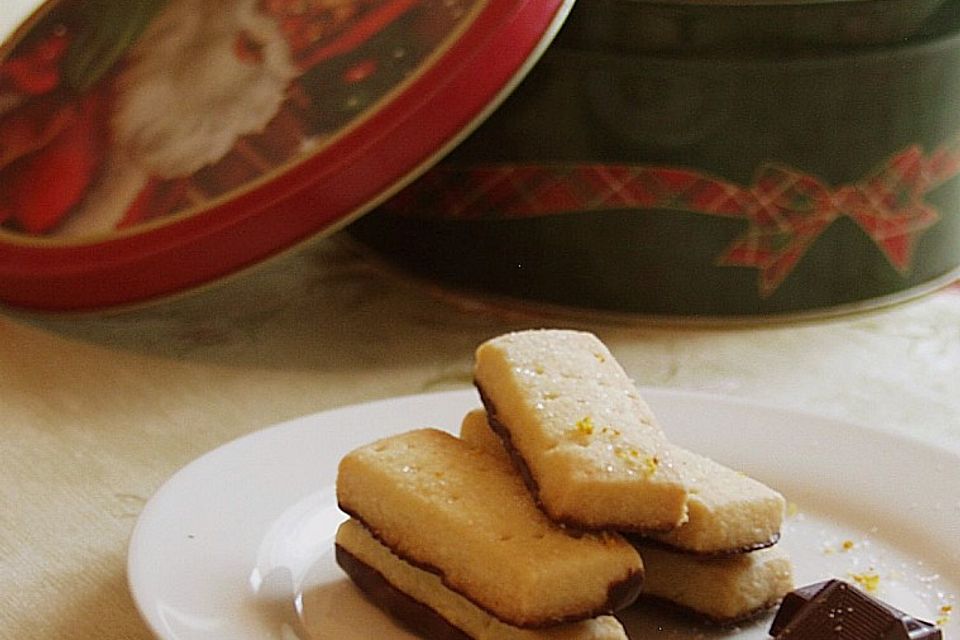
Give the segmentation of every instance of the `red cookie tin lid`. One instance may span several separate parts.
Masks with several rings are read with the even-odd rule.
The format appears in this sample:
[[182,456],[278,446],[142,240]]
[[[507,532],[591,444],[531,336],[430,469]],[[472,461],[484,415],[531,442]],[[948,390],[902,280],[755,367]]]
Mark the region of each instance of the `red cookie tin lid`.
[[92,310],[142,302],[193,288],[248,267],[318,234],[329,233],[377,205],[426,169],[477,125],[515,85],[554,36],[573,0],[67,0],[44,3],[30,13],[19,0],[0,9],[0,26],[18,11],[30,14],[0,46],[0,304],[45,311]]

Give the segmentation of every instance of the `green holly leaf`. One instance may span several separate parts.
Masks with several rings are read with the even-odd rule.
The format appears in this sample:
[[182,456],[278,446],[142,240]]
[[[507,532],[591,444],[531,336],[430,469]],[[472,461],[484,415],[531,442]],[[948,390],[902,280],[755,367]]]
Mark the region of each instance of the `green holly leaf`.
[[87,90],[102,78],[137,40],[150,21],[168,0],[87,0],[81,4],[78,19],[78,32],[66,55],[63,68],[64,78],[68,86],[80,92]]

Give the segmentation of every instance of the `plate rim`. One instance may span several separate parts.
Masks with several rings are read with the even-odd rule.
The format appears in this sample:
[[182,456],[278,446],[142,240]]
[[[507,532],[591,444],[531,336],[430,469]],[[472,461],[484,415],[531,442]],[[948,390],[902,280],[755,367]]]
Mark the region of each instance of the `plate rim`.
[[[148,611],[138,578],[141,574],[143,558],[137,551],[156,511],[184,478],[195,470],[208,464],[211,459],[228,454],[231,449],[253,443],[259,439],[269,439],[278,433],[307,427],[313,421],[335,418],[336,414],[371,411],[397,404],[443,401],[467,407],[471,397],[478,407],[480,402],[472,386],[440,391],[420,392],[377,398],[355,403],[346,404],[288,419],[256,429],[228,440],[200,454],[179,468],[162,482],[144,504],[129,537],[126,564],[126,582],[136,608],[143,622],[159,640],[178,640],[172,636],[166,635]],[[810,420],[841,427],[861,437],[877,436],[898,446],[907,446],[952,463],[960,462],[960,446],[953,442],[937,445],[924,438],[920,438],[855,421],[787,406],[772,402],[699,390],[689,390],[672,387],[638,386],[641,396],[655,406],[659,402],[692,399],[702,403],[715,403],[737,410],[770,412],[779,416],[803,420]],[[960,576],[949,573],[948,577],[954,581],[960,581]],[[448,430],[444,425],[432,425],[438,428]]]

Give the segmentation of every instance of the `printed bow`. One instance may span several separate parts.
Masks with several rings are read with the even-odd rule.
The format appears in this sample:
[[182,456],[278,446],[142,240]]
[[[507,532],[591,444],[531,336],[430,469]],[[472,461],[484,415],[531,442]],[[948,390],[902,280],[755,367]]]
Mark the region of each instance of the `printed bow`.
[[904,275],[909,272],[919,236],[940,219],[940,213],[924,199],[928,193],[960,172],[960,138],[926,156],[917,144],[899,152],[858,182],[837,187],[797,169],[772,162],[760,167],[751,185],[744,186],[688,168],[618,164],[499,165],[463,168],[437,167],[385,205],[393,214],[422,216],[426,210],[446,219],[525,218],[572,212],[612,210],[676,210],[746,220],[748,229],[728,246],[717,259],[718,265],[749,267],[759,270],[758,292],[765,297],[773,294],[814,242],[837,218],[850,217],[875,243],[892,266]]

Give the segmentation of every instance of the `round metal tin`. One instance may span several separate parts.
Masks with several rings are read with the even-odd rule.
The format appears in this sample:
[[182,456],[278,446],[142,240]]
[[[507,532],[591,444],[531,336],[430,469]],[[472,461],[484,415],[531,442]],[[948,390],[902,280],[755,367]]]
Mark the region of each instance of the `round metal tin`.
[[[419,175],[470,132],[509,93],[550,42],[573,0],[67,0],[41,4],[0,48],[0,300],[7,306],[47,311],[92,310],[149,301],[196,287],[251,266],[306,240],[329,233],[376,206]],[[22,2],[2,11],[18,12]]]
[[820,317],[884,305],[942,285],[960,270],[960,55],[960,0],[839,0],[827,2],[759,0],[579,0],[547,53],[523,83],[482,127],[427,174],[348,230],[354,238],[402,269],[459,291],[570,310],[660,319],[754,320]]

